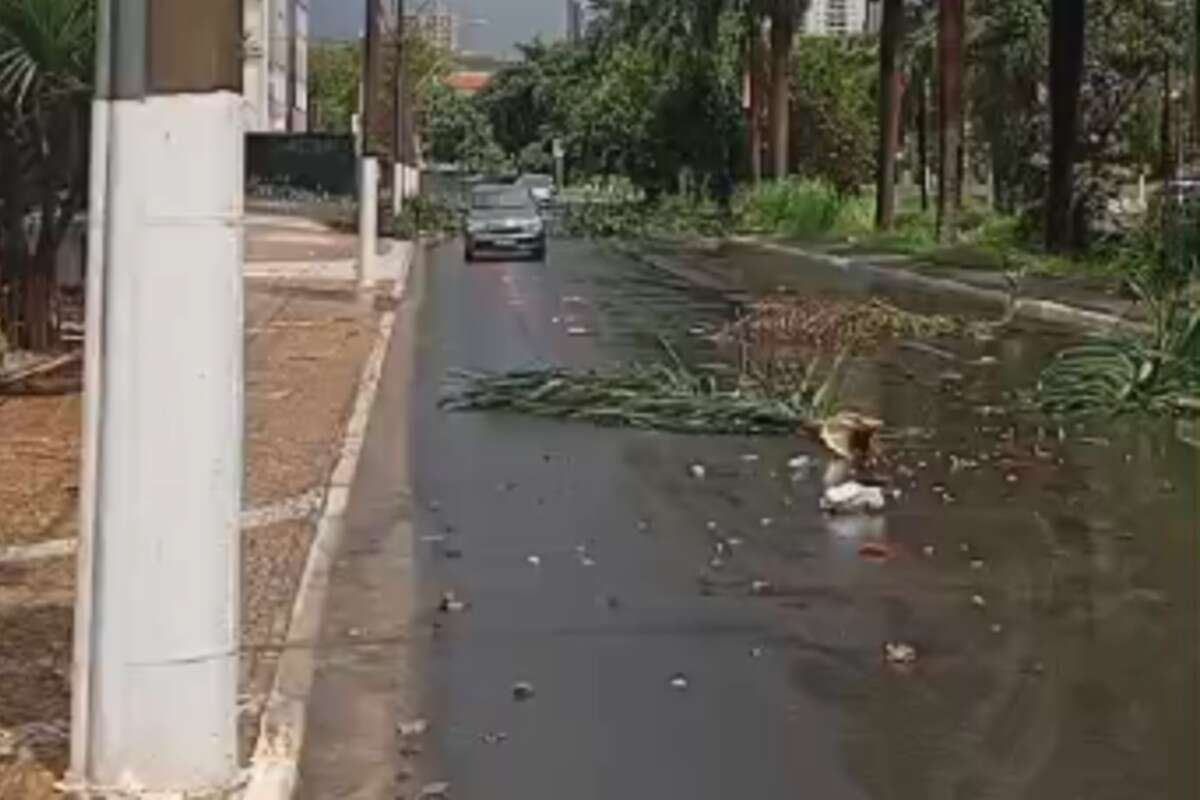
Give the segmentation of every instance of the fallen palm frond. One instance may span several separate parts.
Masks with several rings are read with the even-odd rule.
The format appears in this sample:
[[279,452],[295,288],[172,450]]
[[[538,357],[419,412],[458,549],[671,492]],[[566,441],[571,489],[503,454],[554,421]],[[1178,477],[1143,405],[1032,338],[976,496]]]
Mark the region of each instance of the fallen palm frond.
[[750,306],[747,314],[724,328],[717,337],[722,340],[739,342],[754,346],[795,347],[822,351],[858,349],[896,338],[932,338],[960,333],[965,326],[961,320],[949,316],[920,314],[903,310],[876,298],[865,303],[778,295],[761,300]]
[[[731,434],[786,434],[809,428],[830,408],[845,360],[839,357],[819,384],[814,379],[785,391],[744,374],[729,376],[714,371],[698,372],[686,368],[664,341],[672,364],[635,365],[604,371],[577,372],[561,369],[534,369],[500,373],[455,373],[455,385],[440,404],[448,410],[506,410],[546,417],[584,421],[599,424],[692,433]],[[817,369],[809,369],[810,376],[815,376]]]
[[1061,415],[1098,413],[1119,414],[1143,411],[1159,414],[1195,414],[1200,411],[1200,310],[1179,291],[1153,293],[1135,284],[1151,320],[1152,333],[1146,336],[1124,335],[1104,338],[1060,352],[1043,372],[1037,386],[1039,403],[1048,412]]

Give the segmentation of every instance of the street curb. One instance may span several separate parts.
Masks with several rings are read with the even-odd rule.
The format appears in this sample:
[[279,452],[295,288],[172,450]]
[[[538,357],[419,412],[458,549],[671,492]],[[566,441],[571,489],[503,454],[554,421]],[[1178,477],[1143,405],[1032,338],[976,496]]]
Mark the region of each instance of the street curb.
[[[883,268],[851,259],[789,245],[784,245],[752,237],[739,236],[728,239],[734,243],[753,246],[820,262],[847,272],[857,272],[930,290],[945,292],[1006,306],[1011,300],[1005,292],[975,286],[948,278],[920,275],[902,267]],[[1111,328],[1134,332],[1147,331],[1146,325],[1114,315],[1042,298],[1018,298],[1015,302],[1013,312],[1017,318],[1089,328]]]
[[[328,482],[323,509],[295,599],[285,645],[278,663],[274,684],[266,702],[242,800],[287,800],[298,788],[299,764],[306,729],[308,697],[313,683],[316,661],[312,644],[319,639],[334,559],[344,533],[344,516],[382,374],[398,313],[394,307],[381,315],[374,345],[361,374],[356,399],[343,439],[342,452]],[[417,246],[393,247],[387,256],[400,259],[390,299],[398,303],[403,298]]]

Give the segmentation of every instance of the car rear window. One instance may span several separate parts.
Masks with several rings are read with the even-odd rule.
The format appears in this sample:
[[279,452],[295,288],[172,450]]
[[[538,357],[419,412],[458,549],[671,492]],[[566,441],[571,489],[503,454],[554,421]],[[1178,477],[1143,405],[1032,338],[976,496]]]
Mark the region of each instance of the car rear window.
[[487,210],[492,209],[524,209],[529,207],[531,201],[527,189],[497,189],[476,191],[472,196],[471,205],[473,209]]

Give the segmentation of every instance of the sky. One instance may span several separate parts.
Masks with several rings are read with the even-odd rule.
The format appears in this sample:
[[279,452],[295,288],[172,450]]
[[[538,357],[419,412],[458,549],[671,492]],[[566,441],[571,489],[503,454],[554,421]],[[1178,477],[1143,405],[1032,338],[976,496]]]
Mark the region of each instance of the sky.
[[[460,46],[466,50],[511,55],[515,43],[531,40],[538,32],[546,39],[561,38],[565,30],[566,0],[439,0],[467,22],[460,30]],[[353,38],[361,34],[365,12],[364,0],[310,0],[310,33],[317,38]],[[416,8],[423,0],[404,0],[408,9]]]

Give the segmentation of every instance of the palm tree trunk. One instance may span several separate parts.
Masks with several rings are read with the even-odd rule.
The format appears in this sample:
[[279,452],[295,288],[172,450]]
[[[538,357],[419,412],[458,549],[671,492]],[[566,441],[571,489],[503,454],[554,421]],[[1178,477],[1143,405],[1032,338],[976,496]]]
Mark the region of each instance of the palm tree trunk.
[[1193,156],[1200,164],[1200,0],[1197,0],[1194,4],[1194,16],[1191,40],[1193,52],[1193,86],[1192,109],[1193,116],[1192,129]]
[[764,152],[763,115],[765,91],[763,69],[764,43],[758,17],[754,16],[751,21],[752,27],[749,38],[748,58],[749,66],[750,98],[750,162],[753,181],[757,185],[761,183],[764,171],[763,156]]
[[959,202],[961,179],[960,169],[963,90],[964,0],[940,0],[938,26],[939,102],[939,151],[937,229],[938,240],[944,243],[952,242],[957,238]]
[[1062,251],[1073,246],[1077,239],[1074,224],[1076,220],[1074,197],[1074,164],[1077,152],[1080,95],[1084,66],[1086,0],[1057,0],[1051,4],[1049,85],[1051,118],[1051,147],[1046,212],[1046,244],[1049,251]]
[[1172,101],[1172,80],[1171,59],[1168,55],[1164,60],[1163,82],[1162,91],[1160,121],[1160,177],[1164,183],[1171,180],[1174,176],[1174,166],[1175,162],[1172,132],[1173,128]]
[[902,83],[902,74],[898,67],[903,45],[903,0],[884,0],[880,50],[880,100],[879,104],[880,134],[877,167],[876,229],[889,230],[894,226],[896,154],[899,144]]
[[917,129],[917,170],[920,189],[921,212],[927,211],[929,207],[928,175],[929,171],[928,136],[928,79],[923,70],[917,73],[915,82],[917,93],[916,97],[917,107],[916,121]]
[[795,9],[792,0],[776,0],[771,10],[771,83],[770,116],[771,143],[773,162],[773,177],[780,179],[786,177],[789,171],[790,153],[789,143],[790,133],[790,77],[791,59],[796,23]]

